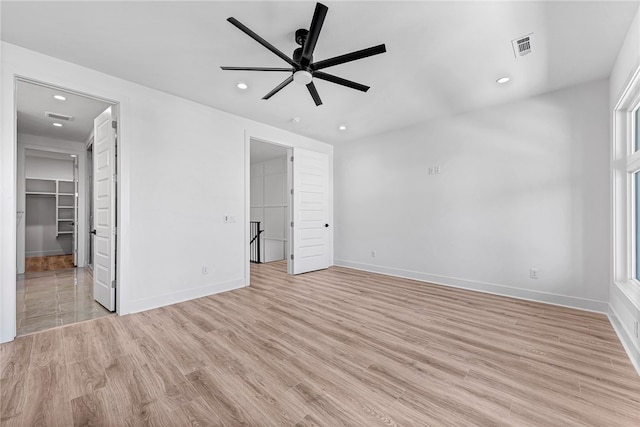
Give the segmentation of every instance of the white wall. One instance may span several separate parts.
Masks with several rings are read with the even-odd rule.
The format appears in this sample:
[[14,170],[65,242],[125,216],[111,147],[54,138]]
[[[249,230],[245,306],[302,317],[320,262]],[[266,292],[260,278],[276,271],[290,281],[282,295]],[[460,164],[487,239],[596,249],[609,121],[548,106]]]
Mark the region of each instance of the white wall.
[[[608,297],[607,241],[608,237],[608,87],[606,81],[598,81],[545,95],[444,119],[435,120],[418,126],[335,146],[336,264],[445,284],[606,312]],[[428,175],[428,167],[440,166],[440,175]],[[530,268],[539,269],[539,279],[530,279]]]
[[54,179],[67,180],[73,180],[73,161],[32,156],[27,155],[25,165],[25,174],[26,178]]
[[283,260],[288,252],[287,225],[289,196],[287,190],[287,158],[286,153],[281,157],[262,162],[251,164],[251,188],[250,192],[251,208],[251,221],[261,221],[261,227],[264,231],[261,235],[261,256],[262,262],[269,262]]
[[71,234],[57,236],[56,209],[55,197],[47,197],[32,195],[26,197],[26,209],[24,218],[25,224],[25,258],[58,255],[68,255],[73,253],[72,238]]
[[[0,203],[2,222],[0,229],[1,252],[0,293],[0,342],[13,339],[15,331],[15,270],[16,154],[13,104],[13,94],[14,74],[80,92],[119,102],[119,183],[118,310],[121,315],[243,286],[249,283],[248,243],[249,211],[249,142],[252,138],[291,147],[299,147],[326,153],[332,157],[332,146],[223,112],[174,96],[9,44],[2,43],[2,102],[0,160],[2,197]],[[233,214],[239,220],[234,224],[223,224],[222,217]],[[202,275],[203,265],[208,266],[208,274]]]
[[[610,308],[609,317],[638,372],[640,373],[640,338],[634,335],[634,322],[640,322],[640,287],[635,283],[615,283],[614,278],[613,244],[614,226],[613,221],[610,225],[609,256]],[[637,12],[631,25],[610,76],[609,95],[609,118],[613,118],[613,112],[625,89],[640,66],[640,14]],[[613,138],[614,132],[611,132],[610,171],[610,177],[614,177],[616,157]],[[612,210],[612,221],[624,220],[626,213]],[[612,209],[615,205],[613,198],[608,202]],[[613,179],[610,185],[613,189]]]

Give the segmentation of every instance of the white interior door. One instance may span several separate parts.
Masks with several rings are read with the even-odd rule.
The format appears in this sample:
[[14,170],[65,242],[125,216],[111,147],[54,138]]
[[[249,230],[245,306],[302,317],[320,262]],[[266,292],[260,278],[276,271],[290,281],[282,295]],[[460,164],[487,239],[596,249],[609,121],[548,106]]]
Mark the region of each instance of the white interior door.
[[112,123],[112,107],[109,107],[94,120],[94,144],[93,157],[94,189],[93,193],[94,201],[94,217],[95,232],[93,249],[94,275],[94,299],[110,311],[115,311],[115,231],[116,223],[115,219],[116,175],[115,155],[116,145],[116,133]]
[[329,257],[329,215],[328,202],[329,170],[328,155],[302,149],[294,148],[293,153],[293,225],[292,242],[291,246],[293,257],[291,261],[293,265],[291,270],[294,274],[298,274],[328,268],[330,264]]
[[78,175],[79,177],[78,168],[78,158],[75,156],[74,161],[73,172],[73,183],[74,181],[73,190],[74,194],[73,203],[73,208],[74,216],[73,214],[72,243],[73,247],[72,251],[73,255],[73,265],[77,267],[78,255]]

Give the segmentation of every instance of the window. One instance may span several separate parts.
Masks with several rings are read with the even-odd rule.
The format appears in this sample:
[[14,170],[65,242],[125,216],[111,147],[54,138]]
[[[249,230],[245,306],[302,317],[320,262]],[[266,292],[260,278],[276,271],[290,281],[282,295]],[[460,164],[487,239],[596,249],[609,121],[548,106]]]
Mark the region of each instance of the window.
[[613,245],[614,281],[621,286],[631,286],[640,287],[640,68],[616,105],[614,112],[613,121],[614,141],[612,155],[613,187],[613,218],[614,234]]
[[633,278],[640,281],[640,263],[640,227],[638,226],[640,223],[640,172],[634,171],[632,198],[634,201],[633,205],[635,212],[633,216],[633,229],[634,231],[632,237],[633,245],[633,249],[635,253],[634,258],[633,269],[634,271]]
[[640,117],[640,108],[637,108],[633,116],[634,117],[633,121],[634,127],[633,125],[634,143],[634,147],[633,152],[638,151],[640,148],[640,132],[635,131],[638,129],[638,125]]

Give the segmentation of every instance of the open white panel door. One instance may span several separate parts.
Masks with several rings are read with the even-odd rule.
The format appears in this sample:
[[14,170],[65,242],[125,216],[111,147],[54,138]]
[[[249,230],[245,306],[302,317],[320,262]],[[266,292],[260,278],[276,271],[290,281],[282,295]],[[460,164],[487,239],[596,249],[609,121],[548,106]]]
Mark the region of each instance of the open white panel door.
[[112,124],[112,107],[109,107],[94,120],[94,147],[93,156],[94,190],[93,194],[94,200],[94,218],[95,232],[93,249],[94,273],[94,299],[110,311],[115,311],[115,225],[116,169],[115,165],[116,153],[116,130]]
[[292,254],[293,274],[298,274],[328,268],[330,264],[329,257],[329,216],[328,205],[329,170],[328,155],[302,149],[294,148],[293,155],[293,201]]
[[72,234],[73,256],[73,265],[76,266],[78,265],[78,183],[79,169],[78,158],[74,157],[73,161],[74,165],[73,170],[73,190],[74,194],[73,201],[73,230]]

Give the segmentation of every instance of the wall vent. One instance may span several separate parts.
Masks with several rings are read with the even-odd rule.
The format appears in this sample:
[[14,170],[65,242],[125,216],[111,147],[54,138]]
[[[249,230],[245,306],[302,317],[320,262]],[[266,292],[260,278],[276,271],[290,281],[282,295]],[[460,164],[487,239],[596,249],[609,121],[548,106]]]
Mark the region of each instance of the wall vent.
[[525,35],[512,40],[513,51],[516,58],[527,55],[532,52],[532,47],[533,33]]
[[73,119],[73,117],[71,116],[60,114],[59,113],[45,112],[45,117],[57,120],[69,121]]

